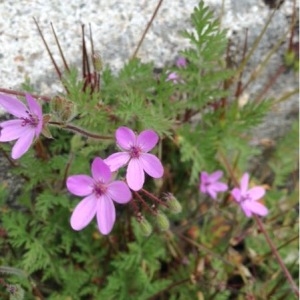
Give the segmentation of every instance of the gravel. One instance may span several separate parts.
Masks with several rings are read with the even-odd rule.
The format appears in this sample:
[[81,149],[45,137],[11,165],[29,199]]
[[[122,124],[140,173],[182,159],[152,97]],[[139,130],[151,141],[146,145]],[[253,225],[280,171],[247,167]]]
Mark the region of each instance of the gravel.
[[[33,20],[36,18],[56,59],[61,62],[50,27],[50,21],[54,26],[69,63],[79,66],[80,62],[75,59],[80,58],[81,32],[81,24],[85,24],[88,31],[88,23],[92,26],[95,48],[100,51],[105,64],[110,65],[113,70],[118,71],[133,53],[145,27],[150,19],[158,1],[148,0],[112,0],[108,1],[90,0],[71,0],[67,2],[55,0],[48,1],[36,0],[0,0],[0,68],[0,86],[4,88],[20,89],[20,85],[29,77],[37,92],[51,96],[62,90]],[[191,28],[189,18],[194,6],[198,5],[198,0],[164,0],[140,50],[138,56],[144,61],[154,61],[157,68],[173,63],[179,51],[189,46],[188,42],[180,34],[180,30]],[[240,60],[246,28],[248,28],[248,42],[249,48],[261,31],[268,17],[272,11],[262,0],[205,0],[218,16],[223,11],[221,22],[223,27],[228,29],[228,35],[232,40],[233,44],[231,49],[232,59],[238,64]],[[257,50],[251,58],[245,73],[246,78],[289,27],[293,10],[293,0],[285,0],[278,10]],[[284,134],[290,123],[291,115],[297,115],[298,109],[298,94],[280,105],[276,106],[264,123],[255,134],[254,144],[264,138],[272,138]],[[283,63],[283,55],[288,43],[288,36],[284,41],[282,46],[272,58],[270,63],[260,78],[245,91],[244,97],[250,100],[261,91],[263,87]],[[287,72],[279,77],[276,83],[268,93],[268,97],[278,96],[295,89],[298,85],[298,75],[291,71]],[[222,1],[224,5],[222,10]]]

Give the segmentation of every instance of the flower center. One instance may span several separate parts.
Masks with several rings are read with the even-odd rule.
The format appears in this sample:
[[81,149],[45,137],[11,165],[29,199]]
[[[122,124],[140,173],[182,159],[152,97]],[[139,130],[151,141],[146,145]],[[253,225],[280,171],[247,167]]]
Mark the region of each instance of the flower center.
[[27,118],[23,117],[21,118],[23,121],[21,125],[23,126],[27,126],[36,127],[38,126],[39,120],[37,116],[33,114],[32,114],[28,111],[26,111],[26,112],[28,116]]
[[130,153],[131,158],[139,158],[140,154],[142,151],[140,148],[141,147],[136,146],[132,146],[129,153]]
[[241,198],[241,202],[243,202],[251,200],[251,198],[247,193],[245,196],[244,194]]
[[96,197],[99,197],[105,194],[107,190],[107,188],[105,184],[101,182],[100,183],[99,181],[94,183],[93,191],[96,195]]

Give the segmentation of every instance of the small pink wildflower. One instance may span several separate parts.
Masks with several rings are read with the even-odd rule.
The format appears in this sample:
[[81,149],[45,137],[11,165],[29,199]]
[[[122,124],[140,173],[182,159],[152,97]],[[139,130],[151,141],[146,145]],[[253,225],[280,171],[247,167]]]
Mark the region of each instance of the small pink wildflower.
[[179,83],[180,81],[181,83],[181,79],[180,76],[175,72],[171,72],[173,73],[168,74],[166,81],[171,81],[175,84]]
[[219,192],[225,192],[228,188],[227,184],[218,181],[223,176],[223,172],[219,170],[209,175],[207,172],[201,172],[200,179],[200,191],[205,194],[209,194],[215,201],[216,199],[218,191]]
[[185,57],[179,57],[176,61],[176,66],[179,68],[185,68],[187,65],[187,61]]
[[132,190],[137,191],[142,188],[145,180],[144,171],[150,176],[154,178],[159,178],[163,176],[164,169],[159,159],[154,154],[146,153],[154,148],[158,141],[158,135],[152,130],[146,130],[141,132],[138,136],[130,129],[126,127],[119,127],[116,132],[116,138],[118,146],[124,151],[115,153],[106,158],[105,161],[109,166],[112,172],[113,172],[128,164],[126,176],[127,184]]
[[75,175],[68,177],[66,184],[69,191],[76,196],[85,196],[74,209],[70,220],[71,226],[74,230],[80,230],[87,226],[96,215],[99,231],[105,235],[109,234],[113,227],[116,217],[115,208],[113,202],[114,201],[121,204],[124,204],[130,201],[132,196],[128,187],[123,181],[112,181],[112,174],[109,168],[100,157],[98,157],[93,160],[91,168],[92,177],[85,175]]
[[0,123],[0,142],[6,142],[14,140],[17,140],[12,150],[12,158],[16,159],[20,158],[23,154],[27,152],[31,145],[35,137],[38,137],[42,130],[43,124],[43,120],[42,111],[41,107],[31,95],[26,94],[26,98],[28,105],[28,109],[24,103],[17,99],[8,95],[0,94],[0,105],[8,112],[18,118],[17,119],[6,121]]
[[235,188],[231,191],[231,195],[234,197],[235,201],[239,203],[242,209],[247,217],[251,217],[253,213],[254,214],[261,216],[266,216],[268,213],[268,209],[261,203],[257,201],[262,198],[265,194],[265,190],[263,187],[257,186],[254,187],[250,189],[248,189],[249,181],[249,174],[245,173],[242,178],[240,182],[240,188]]

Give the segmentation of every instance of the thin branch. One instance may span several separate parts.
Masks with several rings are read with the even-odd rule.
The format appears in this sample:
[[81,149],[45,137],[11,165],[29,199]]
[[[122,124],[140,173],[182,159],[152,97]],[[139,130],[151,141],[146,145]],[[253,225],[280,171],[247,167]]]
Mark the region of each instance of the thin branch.
[[[25,97],[25,95],[28,93],[22,92],[20,92],[8,89],[2,88],[0,88],[0,92],[3,93],[13,95]],[[41,99],[48,102],[51,101],[51,98],[46,96],[42,96],[30,93],[31,96],[37,99]]]
[[55,40],[59,50],[59,52],[63,61],[65,68],[69,73],[70,71],[70,70],[67,63],[61,47],[55,31],[53,25],[51,21],[50,23],[54,37],[55,37]]
[[62,74],[59,69],[50,50],[47,43],[39,26],[38,23],[34,17],[33,18],[33,19],[36,25],[40,35],[43,41],[44,45],[46,48],[52,62],[58,75],[60,80],[61,80],[62,76]]
[[164,0],[159,0],[159,1],[152,16],[145,29],[133,54],[131,58],[132,59],[134,59],[136,56],[143,42],[146,35],[154,20],[163,1]]
[[282,260],[282,259],[271,239],[268,234],[264,227],[262,222],[261,221],[258,217],[254,215],[255,220],[260,230],[264,235],[266,240],[270,247],[281,269],[289,283],[297,299],[298,299],[299,295],[300,295],[299,292],[298,288],[293,279],[289,271]]
[[85,130],[74,125],[66,124],[60,122],[50,121],[49,120],[48,124],[61,127],[61,128],[69,130],[80,134],[87,137],[102,140],[111,140],[115,138],[111,136],[106,136],[100,135],[86,131]]

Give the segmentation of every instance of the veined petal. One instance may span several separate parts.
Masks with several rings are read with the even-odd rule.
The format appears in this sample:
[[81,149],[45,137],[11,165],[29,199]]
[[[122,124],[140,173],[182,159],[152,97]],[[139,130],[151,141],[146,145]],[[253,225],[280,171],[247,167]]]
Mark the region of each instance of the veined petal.
[[97,221],[99,230],[102,234],[106,235],[110,233],[112,229],[115,222],[116,217],[115,208],[113,202],[108,196],[103,195],[98,199],[97,208]]
[[147,152],[154,148],[157,143],[159,138],[157,134],[152,130],[145,130],[140,133],[137,138],[137,145],[140,146],[140,147],[143,152]]
[[238,188],[234,188],[231,192],[231,194],[234,198],[236,202],[240,202],[241,200],[241,190]]
[[29,128],[26,126],[22,126],[23,120],[19,119],[14,119],[16,120],[11,120],[0,123],[0,141],[3,142],[11,141],[20,138]]
[[240,187],[241,193],[243,195],[245,195],[248,189],[249,179],[249,175],[250,174],[246,173],[242,176],[240,183]]
[[31,114],[35,115],[38,119],[38,124],[35,130],[36,130],[36,136],[37,136],[41,133],[42,129],[43,123],[42,109],[38,102],[29,94],[25,94],[26,98]]
[[93,186],[94,182],[92,178],[90,176],[84,175],[72,175],[74,176],[69,176],[66,183],[68,191],[77,196],[86,196],[92,193],[93,191]]
[[93,193],[92,195],[86,197],[79,202],[75,208],[72,214],[70,222],[71,223],[71,227],[75,230],[80,230],[87,226],[91,221],[95,215],[96,214],[97,206],[97,200]]
[[19,100],[13,97],[8,96],[3,94],[0,94],[0,104],[6,111],[15,116],[20,118],[23,117],[27,117],[27,115],[26,111],[28,111],[28,110],[24,103],[23,103]]
[[42,118],[42,111],[41,107],[38,103],[30,94],[25,94],[26,98],[30,112],[35,115],[40,119]]
[[220,182],[216,182],[212,184],[214,190],[218,192],[223,192],[227,191],[228,188],[227,184]]
[[160,161],[155,155],[147,153],[143,153],[140,157],[139,159],[145,172],[149,175],[154,178],[160,178],[163,176],[164,170],[164,169]]
[[257,215],[262,216],[266,216],[268,214],[268,210],[264,205],[259,202],[253,201],[245,201],[243,204],[244,207],[248,210]]
[[117,152],[104,159],[104,163],[106,163],[109,167],[112,173],[113,172],[114,172],[120,168],[127,164],[130,159],[130,156],[128,152]]
[[12,157],[13,159],[17,159],[21,157],[23,154],[27,152],[31,145],[33,141],[35,133],[34,134],[34,130],[31,129],[33,128],[27,128],[27,129],[24,133],[17,141],[13,147],[12,150]]
[[254,187],[247,191],[248,194],[251,199],[252,200],[256,201],[262,198],[265,194],[265,189],[263,187],[257,186],[258,187]]
[[131,200],[132,196],[131,192],[127,185],[124,182],[120,181],[114,181],[114,182],[109,183],[107,192],[112,199],[116,202],[121,204],[129,202]]
[[97,157],[92,161],[91,171],[92,175],[95,180],[100,181],[104,183],[107,183],[111,178],[111,171],[109,167],[101,158]]
[[125,127],[119,127],[116,132],[116,136],[117,144],[124,150],[130,150],[131,146],[135,145],[136,143],[136,136],[134,132],[129,128]]
[[128,165],[126,177],[127,183],[130,188],[135,191],[136,191],[140,190],[143,186],[145,179],[144,171],[139,159],[131,159]]
[[209,180],[210,182],[214,182],[218,180],[223,176],[223,172],[219,170],[215,172],[213,172],[213,173],[209,175]]

